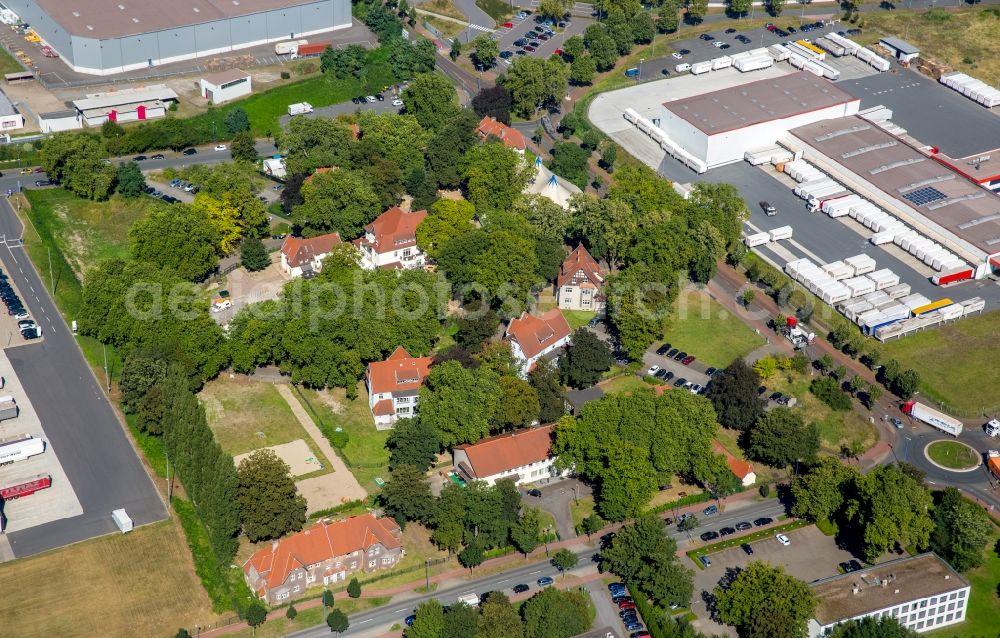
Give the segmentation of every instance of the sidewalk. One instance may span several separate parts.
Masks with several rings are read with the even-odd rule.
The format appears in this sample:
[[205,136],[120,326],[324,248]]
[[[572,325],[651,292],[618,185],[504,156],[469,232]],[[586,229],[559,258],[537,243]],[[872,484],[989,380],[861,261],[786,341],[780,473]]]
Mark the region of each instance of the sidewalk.
[[368,495],[358,482],[329,442],[316,425],[287,384],[275,384],[276,388],[285,400],[300,423],[315,443],[330,462],[334,470],[332,474],[321,477],[325,480],[330,481],[333,487],[332,491],[343,502],[367,499]]

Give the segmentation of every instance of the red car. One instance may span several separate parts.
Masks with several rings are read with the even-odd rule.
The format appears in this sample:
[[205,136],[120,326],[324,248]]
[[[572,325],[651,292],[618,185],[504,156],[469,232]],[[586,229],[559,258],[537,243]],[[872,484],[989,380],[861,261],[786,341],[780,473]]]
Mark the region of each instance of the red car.
[[535,47],[531,45],[527,45],[523,47],[523,51],[533,52],[537,51]]
[[507,22],[502,25],[504,27],[502,28],[510,29],[514,26],[512,22]]
[[557,48],[556,50],[555,48],[554,54],[558,56],[562,56],[563,52],[563,50],[559,48]]
[[632,609],[636,609],[636,604],[635,606],[634,602],[628,602],[624,601],[618,604],[620,610]]
[[691,355],[688,356],[682,359],[681,363],[684,365],[688,365],[693,362],[696,358],[695,356]]

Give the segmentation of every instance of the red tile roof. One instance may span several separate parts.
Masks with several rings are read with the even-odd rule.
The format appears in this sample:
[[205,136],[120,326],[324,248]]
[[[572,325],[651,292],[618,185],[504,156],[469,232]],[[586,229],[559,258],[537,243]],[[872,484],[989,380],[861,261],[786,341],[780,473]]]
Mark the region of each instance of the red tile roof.
[[341,244],[342,240],[337,232],[306,239],[289,236],[285,238],[281,250],[285,256],[289,267],[298,267],[310,261],[318,255],[325,255],[329,253],[333,246]]
[[311,183],[316,176],[332,172],[338,169],[340,167],[320,167],[315,169],[314,173],[306,177],[303,181],[305,183]]
[[375,416],[390,416],[394,414],[393,403],[391,399],[385,399],[376,402],[372,409]]
[[390,518],[377,518],[369,513],[343,520],[331,522],[323,521],[302,531],[274,542],[269,547],[257,551],[243,564],[244,572],[248,573],[251,566],[266,579],[266,587],[270,589],[283,584],[292,570],[339,556],[347,555],[357,550],[365,550],[378,543],[390,550],[402,547],[398,537],[401,528]]
[[415,230],[427,215],[427,210],[421,210],[407,213],[398,207],[393,207],[377,217],[373,222],[365,226],[365,232],[374,236],[374,240],[370,241],[364,236],[355,241],[359,245],[370,245],[374,247],[376,253],[383,254],[391,251],[416,245]]
[[600,289],[604,282],[604,273],[598,263],[582,244],[575,248],[561,265],[560,272],[557,279],[557,287],[561,289],[564,285],[581,286],[589,286]]
[[485,116],[481,121],[477,129],[477,134],[484,140],[491,136],[497,138],[507,147],[525,151],[526,145],[526,141],[522,133],[516,129],[505,125],[494,118],[490,116]]
[[412,357],[401,345],[385,361],[369,363],[367,373],[372,394],[388,393],[414,390],[419,389],[428,376],[432,360],[432,357]]
[[554,424],[539,427],[524,429],[484,439],[474,444],[457,445],[454,450],[464,450],[472,466],[471,470],[476,478],[484,478],[519,467],[542,461],[550,457],[553,438]]
[[517,341],[526,358],[532,358],[554,343],[569,336],[571,332],[570,326],[559,309],[552,309],[539,317],[523,312],[520,318],[511,320],[507,330],[507,336]]
[[751,465],[745,461],[734,456],[730,453],[717,441],[713,441],[713,447],[715,452],[726,457],[727,464],[732,473],[742,481],[747,476],[754,472]]

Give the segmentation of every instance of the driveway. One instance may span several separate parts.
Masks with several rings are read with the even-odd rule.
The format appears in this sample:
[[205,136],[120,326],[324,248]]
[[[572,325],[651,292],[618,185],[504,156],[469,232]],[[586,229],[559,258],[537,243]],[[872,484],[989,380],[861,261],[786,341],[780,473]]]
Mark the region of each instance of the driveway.
[[625,630],[618,614],[619,610],[611,599],[608,589],[603,584],[602,580],[588,584],[585,588],[588,592],[597,614],[592,625],[598,627],[607,628],[604,633],[597,632],[596,636],[605,636],[608,630],[618,635],[624,636],[629,634]]
[[575,479],[566,479],[548,485],[536,487],[543,493],[541,497],[527,496],[527,488],[521,489],[524,503],[530,506],[537,507],[552,514],[555,518],[557,531],[560,541],[576,537],[570,506],[575,499],[592,494],[591,488],[583,483]]

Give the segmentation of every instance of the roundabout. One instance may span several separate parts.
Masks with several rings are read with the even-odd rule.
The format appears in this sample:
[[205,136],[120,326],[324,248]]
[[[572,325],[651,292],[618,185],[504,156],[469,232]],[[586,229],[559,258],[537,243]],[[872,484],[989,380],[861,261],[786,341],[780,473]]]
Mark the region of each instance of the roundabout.
[[923,450],[925,458],[931,463],[939,468],[954,472],[968,472],[976,470],[981,464],[980,454],[972,447],[964,443],[954,440],[936,440],[927,444]]

